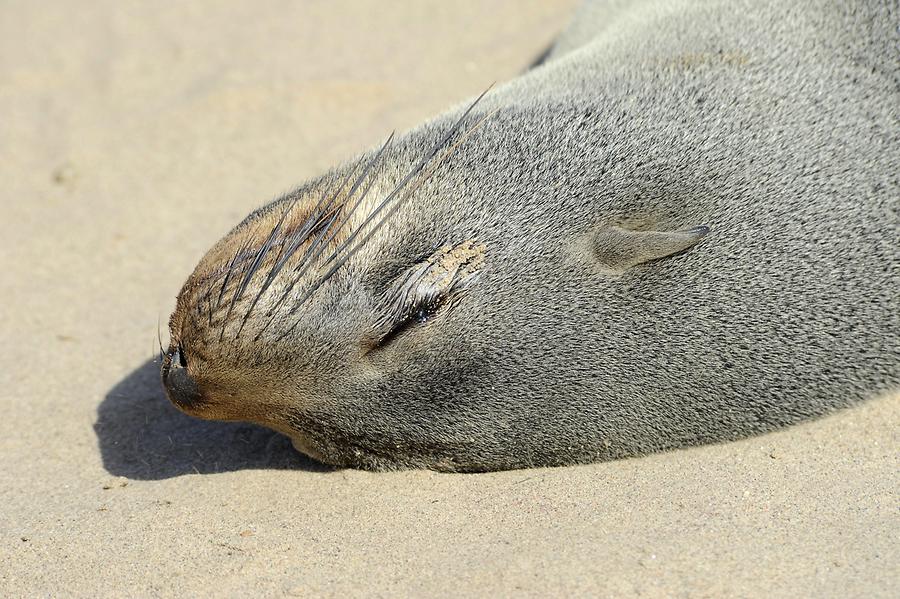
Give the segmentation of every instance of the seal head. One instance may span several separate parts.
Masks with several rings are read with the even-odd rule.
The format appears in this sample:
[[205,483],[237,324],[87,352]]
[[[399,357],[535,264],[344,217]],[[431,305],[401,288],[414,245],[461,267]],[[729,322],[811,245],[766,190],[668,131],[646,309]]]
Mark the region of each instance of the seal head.
[[180,291],[161,374],[175,405],[197,417],[258,422],[289,435],[300,450],[329,464],[381,469],[415,467],[467,471],[567,464],[613,459],[757,434],[821,415],[900,385],[898,217],[900,163],[896,143],[898,62],[886,60],[896,46],[896,8],[878,0],[859,2],[753,0],[739,10],[723,0],[686,5],[652,1],[631,3],[596,2],[545,63],[470,105],[456,108],[254,212],[208,252]]

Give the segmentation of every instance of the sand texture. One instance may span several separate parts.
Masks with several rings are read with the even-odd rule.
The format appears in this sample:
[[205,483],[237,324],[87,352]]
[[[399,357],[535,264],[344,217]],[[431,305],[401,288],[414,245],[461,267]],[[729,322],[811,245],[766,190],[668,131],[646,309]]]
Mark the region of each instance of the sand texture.
[[882,597],[897,596],[900,397],[884,397],[825,419],[750,440],[606,464],[479,475],[447,475],[418,471],[386,474],[327,470],[296,454],[284,437],[251,426],[196,421],[178,412],[165,401],[154,362],[158,318],[164,326],[178,288],[206,249],[250,210],[360,150],[526,68],[566,22],[574,5],[570,0],[224,2],[56,2],[5,2],[0,5],[0,174],[2,182],[0,394],[0,596],[317,596]]

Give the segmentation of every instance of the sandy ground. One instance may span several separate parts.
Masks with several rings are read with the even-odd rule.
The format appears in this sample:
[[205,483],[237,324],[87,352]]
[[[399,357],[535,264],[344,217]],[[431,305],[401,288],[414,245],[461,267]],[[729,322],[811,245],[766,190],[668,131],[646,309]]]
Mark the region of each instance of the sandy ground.
[[900,397],[882,398],[826,419],[752,440],[586,467],[469,475],[328,471],[294,453],[284,438],[255,427],[194,421],[165,402],[154,363],[158,317],[165,323],[177,290],[205,249],[249,210],[360,149],[524,68],[567,21],[572,1],[430,2],[321,2],[74,3],[3,2],[0,9],[0,175],[2,182],[0,400],[0,596],[296,595],[301,596],[504,595],[878,597],[898,589],[898,510]]

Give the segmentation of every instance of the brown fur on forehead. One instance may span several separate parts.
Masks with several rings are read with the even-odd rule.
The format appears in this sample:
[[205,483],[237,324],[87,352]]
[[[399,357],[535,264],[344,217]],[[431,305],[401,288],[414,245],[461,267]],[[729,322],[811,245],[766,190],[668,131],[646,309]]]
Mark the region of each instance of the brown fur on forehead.
[[[299,244],[289,262],[294,264],[303,257],[306,250],[331,217],[338,211],[334,224],[336,228],[325,236],[328,244],[323,253],[325,257],[346,240],[354,225],[352,217],[341,227],[337,228],[346,217],[349,202],[343,196],[333,199],[320,189],[315,189],[290,195],[263,208],[252,215],[212,247],[202,259],[186,282],[179,296],[179,310],[186,310],[188,305],[197,304],[207,293],[218,294],[226,276],[231,272],[225,293],[240,281],[262,248],[269,242],[271,247],[255,270],[259,273],[266,274],[281,257],[292,237],[308,224],[310,218],[316,215],[323,205],[327,205],[325,212],[320,216],[321,224],[311,229],[306,239]],[[277,227],[275,238],[269,239]],[[342,189],[342,196],[348,190]]]
[[[296,191],[254,212],[232,231],[213,246],[199,263],[185,287],[192,283],[192,279],[198,284],[223,275],[232,259],[238,254],[237,267],[254,256],[264,244],[284,214],[285,209],[291,210],[285,217],[279,234],[272,245],[276,252],[266,257],[269,262],[275,262],[278,245],[302,228],[313,214],[323,206],[327,206],[326,214],[327,218],[339,211],[334,224],[334,235],[330,230],[327,236],[329,246],[325,256],[345,242],[352,233],[361,227],[386,196],[392,191],[397,180],[405,173],[405,169],[397,166],[385,169],[383,165],[375,165],[375,172],[349,196],[359,167],[346,165],[306,189]],[[319,228],[312,230],[309,240],[298,248],[297,255],[301,255],[304,248],[314,237]],[[368,229],[377,224],[376,220],[365,224]]]
[[[317,204],[321,197],[321,193],[309,192],[298,198],[291,196],[282,199],[260,211],[218,242],[202,259],[191,277],[199,282],[218,277],[225,273],[231,260],[236,256],[235,266],[239,271],[241,266],[258,253],[280,221],[284,217],[280,231],[272,243],[273,253],[265,257],[269,262],[274,260],[278,246],[302,228],[312,216]],[[344,208],[344,202],[338,198],[327,212],[329,216],[335,209],[340,210]],[[331,243],[340,243],[347,233],[339,232]],[[285,215],[285,209],[290,212]],[[318,230],[312,230],[313,235]]]

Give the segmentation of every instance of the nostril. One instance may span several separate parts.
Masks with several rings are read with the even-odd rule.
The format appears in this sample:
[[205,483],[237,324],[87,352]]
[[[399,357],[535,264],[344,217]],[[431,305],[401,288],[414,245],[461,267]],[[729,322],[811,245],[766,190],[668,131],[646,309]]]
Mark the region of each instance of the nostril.
[[173,360],[174,362],[176,360],[174,359],[177,355],[177,361],[182,367],[183,368],[187,368],[187,362],[185,354],[183,347],[179,345],[176,351],[176,356],[173,356]]

